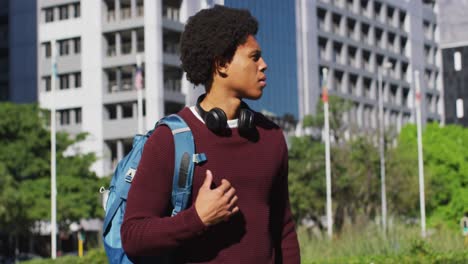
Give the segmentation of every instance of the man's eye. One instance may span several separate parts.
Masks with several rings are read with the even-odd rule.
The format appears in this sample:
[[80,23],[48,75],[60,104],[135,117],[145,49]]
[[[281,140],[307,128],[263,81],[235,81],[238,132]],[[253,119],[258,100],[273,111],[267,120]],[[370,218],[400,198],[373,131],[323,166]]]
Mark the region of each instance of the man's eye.
[[256,61],[258,61],[260,59],[260,55],[255,55],[254,57],[253,55],[253,60]]

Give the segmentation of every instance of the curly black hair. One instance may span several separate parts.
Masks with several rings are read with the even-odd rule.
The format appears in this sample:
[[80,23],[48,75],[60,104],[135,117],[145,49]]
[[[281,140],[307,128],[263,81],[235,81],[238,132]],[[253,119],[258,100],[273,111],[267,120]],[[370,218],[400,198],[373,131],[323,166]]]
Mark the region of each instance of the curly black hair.
[[215,69],[215,65],[224,65],[232,60],[238,46],[245,43],[249,35],[255,36],[258,30],[258,23],[248,10],[242,9],[237,9],[216,5],[212,8],[204,9],[189,18],[181,37],[180,46],[182,67],[186,74],[188,80],[195,85],[204,84],[207,91],[211,88],[212,80]]

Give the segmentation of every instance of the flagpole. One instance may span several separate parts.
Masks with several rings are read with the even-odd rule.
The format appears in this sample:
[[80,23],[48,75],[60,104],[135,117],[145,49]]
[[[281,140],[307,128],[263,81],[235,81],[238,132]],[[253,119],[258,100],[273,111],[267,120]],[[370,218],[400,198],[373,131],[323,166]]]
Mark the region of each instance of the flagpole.
[[415,75],[416,100],[417,129],[418,156],[419,180],[420,202],[421,226],[421,233],[423,238],[427,237],[426,236],[426,225],[425,202],[424,177],[423,153],[422,136],[422,131],[421,102],[421,95],[420,82],[419,71],[415,70]]
[[51,127],[51,255],[52,259],[56,259],[57,246],[56,213],[56,161],[56,113],[55,100],[54,96],[55,94],[56,78],[57,74],[56,51],[56,44],[55,40],[51,40],[51,62],[52,60],[51,89],[50,97],[51,99],[50,109]]
[[308,44],[307,39],[308,35],[307,26],[308,28],[307,17],[307,7],[306,0],[302,0],[300,3],[301,7],[301,18],[302,36],[301,40],[303,71],[303,94],[304,96],[302,113],[303,117],[311,112],[310,109],[310,101],[309,94],[310,96],[309,85],[309,81],[308,76],[309,78],[308,57]]
[[325,144],[326,166],[326,205],[327,223],[327,227],[328,235],[331,240],[333,232],[332,209],[331,183],[331,176],[330,153],[330,140],[329,117],[329,112],[328,93],[327,84],[328,72],[327,68],[322,68],[322,79],[323,83],[322,88],[322,97],[324,108],[324,120]]
[[379,146],[380,166],[381,188],[381,193],[382,227],[384,235],[386,235],[387,229],[387,209],[386,186],[385,161],[385,143],[384,132],[385,126],[384,121],[383,92],[383,71],[387,70],[393,66],[390,62],[385,62],[378,70],[378,101],[379,109],[378,113],[379,117]]
[[138,132],[139,134],[143,134],[143,99],[142,74],[141,63],[142,65],[141,59],[141,55],[137,53],[136,57],[137,67],[137,75],[135,76],[136,80],[135,81],[135,85],[137,92],[137,96],[138,116]]

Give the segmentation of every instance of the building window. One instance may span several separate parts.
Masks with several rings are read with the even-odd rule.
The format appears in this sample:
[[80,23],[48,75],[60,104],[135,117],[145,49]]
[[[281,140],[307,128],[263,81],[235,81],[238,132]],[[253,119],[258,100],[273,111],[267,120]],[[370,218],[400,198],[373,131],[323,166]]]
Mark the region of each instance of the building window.
[[454,54],[454,67],[456,71],[460,71],[462,68],[462,63],[461,52],[457,51]]
[[428,64],[432,62],[430,62],[431,47],[426,45],[424,45],[424,52],[426,61]]
[[45,10],[45,21],[46,23],[51,22],[55,21],[54,20],[54,9],[52,8],[48,8],[46,9]]
[[124,103],[121,105],[122,109],[122,118],[132,118],[133,116],[133,103]]
[[76,19],[77,18],[81,16],[81,12],[80,3],[78,2],[79,3],[74,3],[73,6],[73,15]]
[[49,76],[44,77],[42,78],[44,82],[45,91],[51,91],[51,77]]
[[108,119],[110,120],[114,120],[117,119],[117,105],[113,104],[111,105],[106,105],[105,107]]
[[64,20],[68,19],[68,5],[64,5],[59,7],[59,20]]
[[75,123],[77,124],[81,124],[82,122],[82,109],[80,108],[76,108],[75,111]]
[[46,58],[50,58],[51,56],[51,46],[50,42],[46,42],[42,44],[44,48],[45,56]]
[[68,110],[59,110],[60,125],[69,125],[70,123],[70,111]]
[[69,78],[68,74],[64,74],[59,76],[60,80],[60,90],[69,89]]
[[463,99],[459,98],[456,101],[456,114],[457,118],[461,119],[462,118],[464,117],[464,110]]
[[78,72],[74,74],[75,84],[75,88],[77,88],[81,87],[81,74],[82,73]]
[[80,54],[81,52],[81,39],[79,38],[75,38],[73,39],[74,45],[74,53],[76,54]]
[[69,45],[68,40],[63,40],[59,41],[59,54],[62,55],[68,55],[69,53]]
[[143,0],[137,0],[137,15],[139,16],[143,16],[144,14],[144,9]]

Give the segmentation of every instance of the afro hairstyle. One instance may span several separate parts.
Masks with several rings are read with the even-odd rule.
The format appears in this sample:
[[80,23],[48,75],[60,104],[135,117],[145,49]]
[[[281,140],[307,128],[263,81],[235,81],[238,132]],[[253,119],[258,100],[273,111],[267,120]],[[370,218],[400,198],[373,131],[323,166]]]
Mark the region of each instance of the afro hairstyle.
[[216,69],[216,65],[224,65],[232,61],[233,57],[238,46],[246,42],[249,35],[255,36],[258,30],[258,23],[248,10],[242,9],[237,9],[216,5],[212,8],[204,9],[189,18],[184,31],[181,36],[180,46],[182,67],[186,74],[187,79],[192,83],[196,85],[203,84],[207,92],[211,87],[214,73]]

